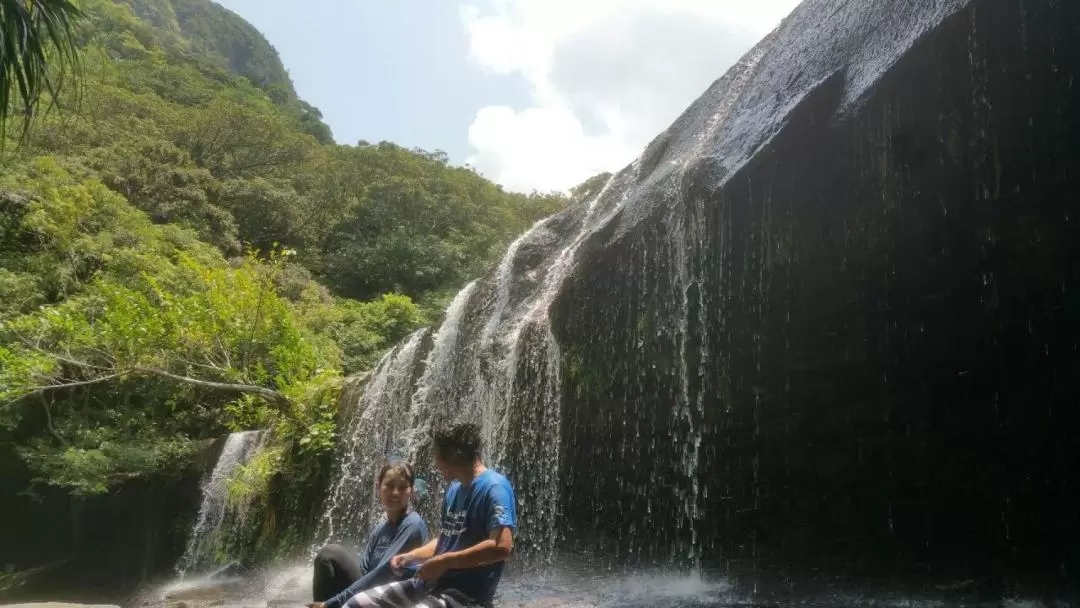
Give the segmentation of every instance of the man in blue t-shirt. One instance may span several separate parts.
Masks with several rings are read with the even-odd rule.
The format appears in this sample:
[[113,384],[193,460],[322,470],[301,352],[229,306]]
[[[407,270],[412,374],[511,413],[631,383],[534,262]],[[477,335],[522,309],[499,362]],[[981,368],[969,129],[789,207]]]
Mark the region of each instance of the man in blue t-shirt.
[[506,561],[512,552],[516,515],[514,492],[510,482],[502,475],[485,467],[480,458],[480,427],[474,424],[461,424],[432,432],[436,466],[451,483],[443,503],[439,535],[425,545],[392,558],[391,566],[398,570],[414,564],[421,564],[415,579],[382,586],[357,594],[346,604],[346,608],[404,608],[412,606],[426,608],[458,608],[470,606],[490,606]]

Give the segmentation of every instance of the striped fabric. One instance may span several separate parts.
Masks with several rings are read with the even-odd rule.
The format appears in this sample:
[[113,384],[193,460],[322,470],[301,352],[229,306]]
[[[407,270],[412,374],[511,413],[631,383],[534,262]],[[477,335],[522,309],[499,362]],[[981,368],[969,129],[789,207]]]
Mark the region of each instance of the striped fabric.
[[370,589],[353,596],[344,606],[344,608],[465,608],[464,604],[451,597],[440,594],[428,594],[421,582],[415,579],[405,581],[395,582]]

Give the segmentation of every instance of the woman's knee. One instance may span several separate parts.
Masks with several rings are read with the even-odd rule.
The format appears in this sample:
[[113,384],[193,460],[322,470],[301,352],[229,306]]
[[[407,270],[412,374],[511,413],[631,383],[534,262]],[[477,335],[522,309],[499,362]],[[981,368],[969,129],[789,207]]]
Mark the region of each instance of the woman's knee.
[[327,563],[336,561],[338,557],[345,551],[343,546],[336,544],[330,544],[321,548],[316,554],[314,559],[316,563]]

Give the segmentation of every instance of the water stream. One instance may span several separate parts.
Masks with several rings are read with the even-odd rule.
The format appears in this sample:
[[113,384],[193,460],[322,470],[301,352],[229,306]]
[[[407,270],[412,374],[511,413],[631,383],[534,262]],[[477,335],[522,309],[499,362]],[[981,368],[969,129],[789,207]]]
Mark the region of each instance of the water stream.
[[226,564],[231,558],[240,557],[230,553],[231,536],[244,522],[244,512],[229,506],[229,483],[240,466],[248,463],[257,455],[264,445],[267,435],[264,431],[246,431],[229,434],[215,465],[202,484],[202,501],[197,518],[189,536],[185,551],[176,568],[181,578],[190,573],[201,573],[209,569]]

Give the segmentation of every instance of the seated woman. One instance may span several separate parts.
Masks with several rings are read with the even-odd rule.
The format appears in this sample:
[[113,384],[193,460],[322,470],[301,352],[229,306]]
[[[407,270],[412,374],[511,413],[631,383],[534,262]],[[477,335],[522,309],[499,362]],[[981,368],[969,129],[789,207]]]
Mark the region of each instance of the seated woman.
[[411,572],[394,573],[390,563],[392,557],[423,545],[428,539],[427,528],[422,518],[411,507],[414,485],[413,470],[405,463],[384,464],[377,478],[376,485],[381,504],[386,513],[386,520],[376,527],[368,539],[358,560],[343,547],[335,544],[329,545],[319,551],[314,561],[313,601],[308,608],[340,608],[354,595],[370,588],[411,577]]

